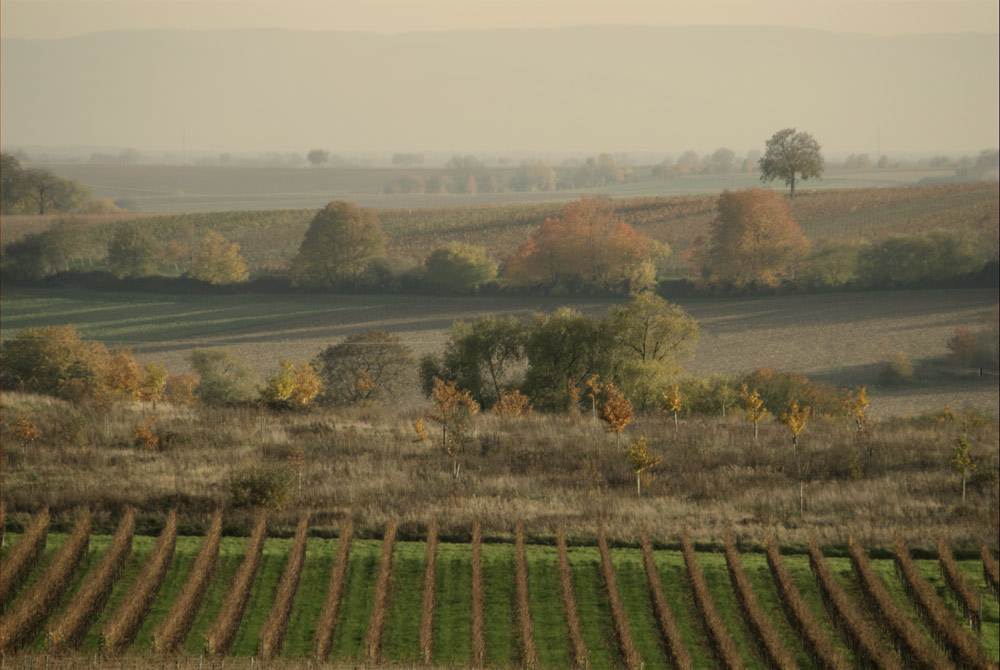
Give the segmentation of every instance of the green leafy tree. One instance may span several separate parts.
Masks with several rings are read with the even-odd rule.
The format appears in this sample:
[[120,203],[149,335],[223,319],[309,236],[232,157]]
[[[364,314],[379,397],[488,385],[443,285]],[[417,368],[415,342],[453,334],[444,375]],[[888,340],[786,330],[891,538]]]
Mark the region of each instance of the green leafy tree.
[[807,132],[796,132],[796,128],[786,128],[775,133],[766,143],[765,152],[758,162],[761,172],[761,180],[769,182],[777,178],[784,179],[786,185],[790,185],[790,197],[794,199],[796,178],[804,181],[812,177],[820,177],[824,169],[824,161],[819,143]]
[[411,382],[414,359],[411,351],[397,335],[384,331],[374,330],[350,335],[338,344],[329,346],[318,355],[313,363],[324,389],[320,401],[330,404],[362,404],[387,401],[395,397]]
[[513,317],[484,317],[472,322],[455,322],[442,360],[426,356],[421,365],[421,384],[426,395],[430,395],[433,390],[435,378],[456,382],[460,388],[466,389],[481,406],[490,408],[499,400],[504,389],[517,384],[516,373],[522,365],[527,334],[527,329],[521,321]]
[[535,401],[536,408],[552,411],[567,411],[573,404],[571,389],[584,389],[591,376],[609,377],[613,366],[612,355],[615,345],[613,332],[606,321],[566,308],[562,308],[550,316],[536,315],[529,329],[525,345],[525,353],[528,365],[524,384],[526,393]]
[[485,248],[458,242],[454,242],[442,247],[435,249],[426,260],[424,269],[426,285],[433,291],[444,293],[468,293],[476,291],[482,285],[496,278],[498,264],[489,258]]
[[107,264],[110,272],[119,278],[148,276],[152,273],[157,253],[157,247],[156,242],[151,233],[144,228],[134,223],[126,223],[117,227],[107,247]]
[[240,254],[240,245],[235,242],[229,242],[218,231],[210,231],[200,242],[195,252],[193,261],[190,271],[194,278],[214,284],[227,284],[238,283],[246,281],[249,275],[246,264]]
[[627,396],[641,408],[647,408],[656,403],[662,388],[680,373],[679,361],[690,354],[700,335],[698,324],[679,307],[650,292],[642,292],[631,296],[625,304],[610,310],[608,320],[615,345],[617,382]]
[[258,383],[256,375],[250,367],[230,350],[223,348],[206,348],[192,350],[187,357],[199,379],[198,392],[203,403],[210,405],[228,405],[253,402],[258,396]]
[[326,205],[311,221],[297,255],[292,262],[290,274],[294,285],[318,288],[334,287],[346,281],[357,283],[370,264],[384,253],[386,239],[374,210],[357,206],[346,201],[333,201]]

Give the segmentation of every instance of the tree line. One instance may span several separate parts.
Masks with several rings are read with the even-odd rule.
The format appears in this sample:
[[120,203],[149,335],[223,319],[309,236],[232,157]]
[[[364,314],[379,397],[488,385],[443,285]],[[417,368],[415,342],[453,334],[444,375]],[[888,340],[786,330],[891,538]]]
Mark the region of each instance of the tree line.
[[0,214],[30,214],[79,213],[102,214],[122,213],[123,211],[108,199],[93,200],[91,191],[77,180],[58,177],[51,172],[42,168],[24,168],[18,155],[2,152],[0,156]]

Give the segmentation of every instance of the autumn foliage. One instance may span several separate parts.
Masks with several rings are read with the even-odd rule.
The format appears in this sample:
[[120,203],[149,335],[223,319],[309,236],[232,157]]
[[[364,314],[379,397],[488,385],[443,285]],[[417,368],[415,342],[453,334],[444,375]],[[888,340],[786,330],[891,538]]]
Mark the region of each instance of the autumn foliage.
[[506,261],[503,276],[504,284],[510,286],[543,286],[566,289],[591,288],[618,289],[624,287],[637,288],[654,280],[651,263],[654,254],[662,253],[662,247],[617,217],[611,201],[584,197],[565,206],[558,217],[548,218]]
[[739,191],[723,191],[717,202],[718,217],[711,223],[709,237],[696,240],[695,249],[690,257],[701,276],[737,286],[753,285],[775,286],[783,279],[792,277],[809,246],[809,242],[795,220],[789,206],[780,195],[768,189],[753,188]]

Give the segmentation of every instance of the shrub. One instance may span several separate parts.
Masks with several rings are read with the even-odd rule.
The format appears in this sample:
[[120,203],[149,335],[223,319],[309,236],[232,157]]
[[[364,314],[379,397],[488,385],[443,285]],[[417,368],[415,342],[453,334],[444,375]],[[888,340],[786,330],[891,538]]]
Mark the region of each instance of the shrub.
[[230,473],[228,484],[228,488],[232,504],[237,507],[261,507],[280,509],[292,498],[296,489],[296,474],[286,467],[261,465],[252,465]]
[[795,401],[800,406],[810,406],[815,413],[832,415],[842,413],[842,403],[837,389],[831,385],[811,381],[805,376],[799,373],[787,371],[778,371],[765,367],[743,375],[737,381],[737,386],[745,385],[749,390],[756,390],[764,402],[764,406],[779,412],[787,408]]
[[230,350],[223,348],[204,348],[191,351],[188,358],[200,380],[198,389],[201,400],[207,404],[224,405],[250,402],[257,398],[257,379],[253,370]]
[[912,379],[914,375],[914,370],[913,365],[909,357],[901,349],[893,352],[889,352],[876,364],[876,368],[880,382],[891,385],[904,383]]
[[432,252],[425,262],[425,283],[431,291],[443,293],[464,293],[475,292],[480,286],[495,279],[497,274],[497,263],[488,257],[485,248],[457,242],[453,242]]

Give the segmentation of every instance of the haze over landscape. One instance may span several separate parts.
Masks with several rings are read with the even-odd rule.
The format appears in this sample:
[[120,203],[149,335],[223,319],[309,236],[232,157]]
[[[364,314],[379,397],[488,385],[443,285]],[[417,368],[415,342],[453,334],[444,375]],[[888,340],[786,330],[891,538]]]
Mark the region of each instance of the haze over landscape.
[[[5,2],[3,12],[2,138],[6,147],[116,148],[179,152],[305,151],[318,145],[339,152],[660,152],[676,156],[689,148],[702,152],[726,145],[740,153],[759,148],[775,129],[792,125],[810,130],[831,156],[859,152],[900,155],[971,154],[999,143],[997,23],[973,22],[995,12],[995,3],[846,3],[838,20],[827,18],[827,31],[815,25],[836,3],[763,3],[756,15],[746,12],[746,3],[709,3],[717,12],[695,11],[688,3],[623,3],[617,14],[606,5],[604,14],[565,2],[529,3],[469,3],[481,9],[477,23],[459,3],[386,3],[387,17],[381,24],[362,9],[365,3],[336,3],[343,11],[306,29],[289,18],[319,12],[314,3],[290,3],[286,18],[261,28],[252,18],[274,16],[273,4],[208,3],[78,3],[95,9],[88,15],[75,3]],[[95,31],[71,34],[57,19],[46,34],[31,19],[46,7],[56,16],[91,16],[75,24]],[[406,31],[399,21],[420,6],[438,18],[435,25],[415,20],[416,31]],[[120,10],[104,24],[115,29],[101,31],[94,21],[114,7]],[[804,4],[816,5],[812,22],[802,20]],[[521,24],[494,18],[502,6]],[[746,25],[720,25],[719,12],[726,16]],[[707,25],[678,26],[683,18]],[[551,26],[558,8],[564,24]],[[602,17],[611,25],[587,25]],[[651,20],[639,26],[643,10]]]

